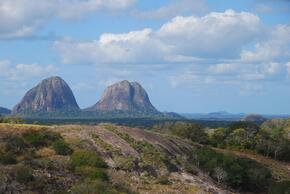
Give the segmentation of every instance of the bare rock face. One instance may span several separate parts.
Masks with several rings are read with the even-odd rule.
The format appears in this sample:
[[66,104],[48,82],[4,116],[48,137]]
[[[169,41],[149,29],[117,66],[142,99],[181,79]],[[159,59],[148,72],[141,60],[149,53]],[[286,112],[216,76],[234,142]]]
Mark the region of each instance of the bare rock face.
[[79,110],[79,107],[71,90],[67,83],[59,77],[51,77],[44,80],[38,85],[27,92],[19,104],[16,105],[13,110],[13,114],[29,113],[38,112],[42,112],[47,113],[62,110]]
[[114,84],[108,87],[105,91],[100,101],[95,104],[95,105],[91,107],[86,109],[86,111],[119,111],[138,112],[159,113],[156,108],[152,105],[149,99],[148,95],[144,89],[139,83],[135,82],[130,82],[125,80]]

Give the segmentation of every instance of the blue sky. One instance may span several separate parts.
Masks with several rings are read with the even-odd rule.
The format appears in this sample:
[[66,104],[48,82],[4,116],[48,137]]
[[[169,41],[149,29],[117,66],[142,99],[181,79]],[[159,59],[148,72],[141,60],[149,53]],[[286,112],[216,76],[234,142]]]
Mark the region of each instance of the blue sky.
[[0,106],[11,108],[20,101],[26,91],[46,77],[59,75],[70,85],[80,106],[84,108],[96,103],[105,88],[112,83],[122,80],[139,81],[148,92],[151,100],[159,110],[186,113],[203,113],[223,110],[235,113],[243,112],[248,113],[290,114],[290,0],[221,0],[217,1],[207,0],[79,0],[0,0]]

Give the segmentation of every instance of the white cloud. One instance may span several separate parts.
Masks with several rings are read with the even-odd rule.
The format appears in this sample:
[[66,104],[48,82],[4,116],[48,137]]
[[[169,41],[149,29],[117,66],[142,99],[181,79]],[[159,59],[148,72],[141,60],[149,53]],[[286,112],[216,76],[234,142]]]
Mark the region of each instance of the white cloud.
[[63,62],[67,64],[93,64],[116,63],[120,64],[125,63],[138,63],[141,61],[144,63],[154,62],[162,59],[161,53],[166,52],[166,48],[163,45],[153,38],[153,33],[151,29],[143,29],[145,30],[131,32],[122,34],[114,34],[106,33],[101,36],[99,40],[92,41],[88,42],[75,42],[69,39],[65,40],[57,41],[54,43],[54,47],[61,55]]
[[173,17],[177,15],[181,15],[187,13],[191,13],[189,14],[196,13],[202,13],[206,11],[207,10],[207,6],[204,0],[193,0],[195,1],[189,0],[174,0],[170,2],[170,3],[155,10],[146,11],[136,10],[132,12],[132,15],[138,18],[143,19],[159,19],[164,18]]
[[34,78],[38,78],[41,77],[54,75],[57,71],[57,68],[51,65],[44,66],[37,64],[20,64],[12,65],[10,61],[6,60],[2,60],[4,61],[0,61],[0,77],[2,77],[10,81],[23,80]]
[[35,1],[29,0],[0,0],[0,39],[4,39],[17,38],[28,36],[32,34],[42,25],[51,19],[55,17],[59,17],[63,19],[70,19],[79,18],[90,13],[98,12],[106,10],[109,11],[116,11],[128,8],[135,3],[135,0],[39,0]]
[[239,66],[235,65],[237,64],[231,64],[228,63],[224,64],[220,64],[212,65],[208,68],[209,72],[216,74],[223,74],[232,73],[236,71],[237,71]]
[[202,58],[211,58],[220,57],[225,58],[237,55],[238,57],[241,49],[244,45],[254,40],[257,36],[260,29],[260,19],[254,14],[242,12],[238,13],[232,10],[228,10],[223,13],[211,13],[203,17],[183,17],[179,16],[162,26],[159,30],[155,31],[151,29],[144,29],[139,31],[135,31],[122,34],[116,34],[104,33],[98,40],[83,42],[76,42],[68,39],[55,42],[54,46],[61,56],[64,63],[96,64],[105,63],[161,63],[187,60],[188,61],[199,60]]
[[184,55],[193,55],[196,57],[205,57],[209,58],[214,57],[221,57],[234,56],[239,54],[241,48],[248,43],[249,43],[256,39],[259,34],[261,29],[261,25],[259,17],[253,14],[245,12],[238,13],[232,10],[228,10],[221,13],[216,12],[210,13],[202,17],[190,16],[192,17],[184,17],[180,16],[176,17],[169,22],[163,25],[157,33],[159,38],[178,53],[182,53]]
[[[233,86],[240,89],[240,94],[248,94],[258,92],[258,90],[263,83],[271,83],[269,82],[283,83],[286,77],[285,72],[285,65],[282,63],[267,63],[251,64],[239,62],[234,63],[225,63],[208,65],[194,65],[188,66],[175,72],[169,76],[169,82],[172,88],[176,88],[180,87],[185,88],[193,88],[195,89],[202,86],[202,88],[207,87],[212,87],[214,88],[219,85],[224,85]],[[256,87],[249,87],[253,85]]]
[[288,25],[277,25],[270,33],[266,40],[261,41],[256,44],[255,49],[254,51],[244,50],[242,51],[241,56],[241,60],[248,62],[261,62],[278,60],[279,61],[283,60],[288,59],[290,58],[290,26]]
[[[54,47],[59,53],[64,63],[69,64],[92,64],[102,68],[102,71],[117,69],[127,69],[128,76],[134,74],[134,68],[145,74],[150,70],[155,72],[167,71],[168,80],[172,87],[192,87],[221,84],[231,85],[240,87],[242,91],[249,91],[251,87],[244,88],[244,84],[271,82],[281,82],[285,81],[287,70],[285,66],[285,60],[289,62],[289,26],[285,25],[281,25],[277,26],[272,30],[262,25],[259,17],[251,13],[241,12],[239,13],[232,10],[228,10],[221,13],[210,13],[201,17],[193,16],[185,17],[179,16],[166,23],[156,30],[150,29],[146,29],[119,34],[104,33],[99,39],[93,41],[79,42],[68,39],[56,41]],[[249,49],[255,42],[257,46],[252,50]],[[118,79],[125,76],[110,76]],[[271,52],[275,54],[266,54]],[[109,79],[110,77],[102,76]]]

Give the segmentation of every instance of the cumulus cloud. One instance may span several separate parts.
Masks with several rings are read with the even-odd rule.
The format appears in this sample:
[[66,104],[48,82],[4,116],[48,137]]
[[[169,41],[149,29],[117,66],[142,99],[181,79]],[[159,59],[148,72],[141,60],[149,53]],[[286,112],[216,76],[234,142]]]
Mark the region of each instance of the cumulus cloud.
[[151,29],[145,29],[140,31],[133,31],[128,33],[120,34],[113,34],[107,33],[102,35],[99,40],[92,41],[86,42],[76,42],[69,39],[54,42],[54,47],[61,55],[63,62],[67,64],[83,64],[116,63],[120,64],[125,63],[136,63],[141,61],[144,63],[154,62],[158,61],[162,56],[160,54],[166,52],[166,47],[161,43],[157,40],[153,38],[153,33]]
[[44,66],[37,64],[18,64],[14,65],[8,60],[4,60],[0,61],[0,77],[2,77],[10,81],[24,80],[33,78],[37,78],[41,77],[54,75],[57,71],[57,68],[51,65]]
[[246,44],[251,42],[256,39],[260,32],[261,28],[261,23],[259,17],[251,13],[244,12],[238,13],[232,10],[228,10],[220,13],[216,12],[210,13],[202,17],[190,16],[192,17],[184,17],[180,16],[176,17],[169,22],[163,25],[157,32],[159,38],[164,41],[168,45],[173,47],[174,51],[186,55],[209,58],[214,57],[230,57],[238,55],[241,48]]
[[[179,88],[181,87],[198,89],[199,86],[206,87],[215,87],[219,85],[224,85],[233,86],[240,90],[240,95],[249,94],[257,92],[257,88],[261,87],[266,83],[283,83],[287,75],[285,72],[285,64],[281,63],[248,63],[237,62],[233,63],[212,64],[208,66],[204,65],[191,65],[181,69],[169,76],[169,82],[172,88]],[[250,87],[251,85],[256,87]]]
[[260,27],[260,18],[253,14],[244,12],[238,13],[232,10],[228,10],[221,13],[211,13],[201,17],[192,16],[186,17],[178,16],[161,26],[161,28],[155,31],[151,29],[144,29],[139,31],[135,31],[122,34],[112,34],[106,33],[102,35],[98,40],[82,42],[77,42],[67,39],[55,42],[54,46],[61,56],[64,63],[91,63],[95,64],[104,63],[157,63],[190,60],[199,60],[202,58],[214,58],[219,57],[226,58],[238,55],[241,49],[245,44],[250,43],[259,35]]
[[7,39],[24,37],[33,34],[35,30],[54,17],[58,17],[62,19],[70,19],[79,18],[90,13],[98,12],[103,11],[116,11],[128,8],[135,3],[135,0],[39,0],[35,1],[27,0],[0,0],[0,39]]
[[288,25],[279,25],[274,28],[275,29],[270,31],[268,36],[267,39],[257,43],[254,50],[252,51],[247,50],[243,50],[241,54],[241,60],[249,62],[258,62],[278,60],[279,61],[283,60],[288,59],[290,58],[290,26]]
[[61,57],[64,63],[69,64],[93,64],[104,69],[115,67],[127,68],[129,72],[133,68],[140,68],[141,64],[146,65],[146,71],[152,69],[156,66],[166,68],[174,69],[168,79],[172,87],[181,87],[186,85],[193,86],[207,84],[211,85],[218,84],[229,84],[239,86],[245,91],[243,85],[258,82],[276,82],[285,80],[287,70],[285,65],[290,59],[290,39],[289,25],[280,25],[276,26],[271,29],[263,26],[259,17],[254,14],[245,12],[236,12],[232,10],[227,10],[224,12],[213,12],[200,17],[194,16],[178,16],[166,23],[156,30],[147,28],[142,30],[119,34],[104,33],[97,40],[89,41],[74,41],[70,39],[59,40],[54,43],[54,47]]

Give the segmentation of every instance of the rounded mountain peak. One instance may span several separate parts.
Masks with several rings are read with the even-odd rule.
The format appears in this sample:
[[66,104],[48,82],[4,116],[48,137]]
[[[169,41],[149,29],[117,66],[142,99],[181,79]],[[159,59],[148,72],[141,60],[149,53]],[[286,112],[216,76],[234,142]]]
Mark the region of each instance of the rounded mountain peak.
[[56,111],[75,110],[79,110],[79,106],[78,106],[72,91],[66,82],[61,78],[57,76],[53,76],[43,80],[38,85],[27,92],[19,104],[14,107],[13,112],[15,114],[29,113],[38,112],[52,112]]
[[87,109],[89,111],[117,111],[138,112],[152,112],[156,113],[158,112],[154,106],[152,105],[150,101],[147,93],[143,87],[137,82],[130,82],[126,80],[125,80],[118,82],[108,87],[103,94],[101,100],[99,101],[93,106]]

